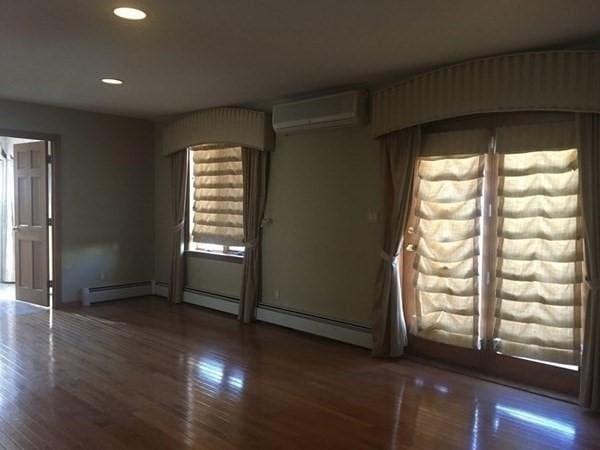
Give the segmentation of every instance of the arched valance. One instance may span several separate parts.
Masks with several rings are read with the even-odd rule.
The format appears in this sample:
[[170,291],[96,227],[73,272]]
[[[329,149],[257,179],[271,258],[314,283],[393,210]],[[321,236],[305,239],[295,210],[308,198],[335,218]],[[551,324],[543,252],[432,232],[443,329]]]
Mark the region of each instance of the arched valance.
[[162,151],[165,156],[193,145],[208,144],[230,144],[262,150],[271,150],[273,145],[273,133],[268,115],[263,112],[240,108],[223,107],[204,110],[184,115],[164,125],[161,130]]
[[376,137],[411,126],[439,120],[473,114],[508,111],[551,111],[600,112],[600,83],[597,78],[600,73],[600,51],[553,51],[515,54],[474,60],[431,71],[407,80],[397,85],[376,91],[373,96],[373,133]]

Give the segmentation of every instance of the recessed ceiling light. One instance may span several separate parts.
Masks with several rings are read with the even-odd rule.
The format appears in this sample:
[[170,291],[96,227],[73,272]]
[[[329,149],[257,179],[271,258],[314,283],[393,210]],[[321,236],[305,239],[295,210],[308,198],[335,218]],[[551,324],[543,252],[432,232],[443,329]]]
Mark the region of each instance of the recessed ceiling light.
[[101,81],[106,84],[113,85],[122,85],[123,83],[123,81],[118,79],[110,78],[103,78]]
[[114,8],[113,13],[117,16],[129,20],[142,20],[146,17],[146,13],[143,11],[135,8],[125,7]]

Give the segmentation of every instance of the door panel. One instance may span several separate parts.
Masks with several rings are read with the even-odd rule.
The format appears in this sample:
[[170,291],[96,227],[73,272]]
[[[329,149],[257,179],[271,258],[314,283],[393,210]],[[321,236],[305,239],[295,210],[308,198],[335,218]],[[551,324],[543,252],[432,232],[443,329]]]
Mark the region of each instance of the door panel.
[[49,306],[48,283],[48,232],[47,219],[48,215],[47,188],[47,167],[46,160],[47,150],[46,143],[41,141],[14,145],[15,163],[15,213],[16,220],[15,229],[16,299],[37,304],[43,306]]
[[[539,154],[535,151],[507,155],[494,152],[494,141],[490,140],[488,152],[479,159],[480,165],[472,164],[462,155],[421,156],[415,165],[411,204],[402,247],[402,287],[405,315],[409,330],[409,353],[486,374],[572,395],[577,394],[581,322],[581,285],[583,273],[579,198],[574,194],[577,184],[561,179],[576,180],[576,152],[572,149]],[[476,176],[483,179],[481,193],[460,199],[461,187]],[[466,336],[471,323],[473,339],[458,341],[450,331]],[[531,250],[537,241],[543,241],[544,252]],[[475,241],[460,240],[473,229]],[[460,251],[465,252],[464,264],[456,265]],[[434,281],[420,284],[423,273]],[[531,180],[544,179],[543,187],[538,187]],[[465,176],[466,168],[479,169]],[[480,251],[465,251],[477,245]],[[455,242],[460,244],[456,247],[443,247]],[[425,179],[427,191],[420,192]],[[465,227],[475,219],[475,227]],[[474,264],[466,257],[473,254]],[[453,204],[457,200],[462,200],[456,208]],[[423,254],[429,261],[423,265]],[[479,291],[480,298],[471,299]],[[471,293],[464,287],[474,287]]]

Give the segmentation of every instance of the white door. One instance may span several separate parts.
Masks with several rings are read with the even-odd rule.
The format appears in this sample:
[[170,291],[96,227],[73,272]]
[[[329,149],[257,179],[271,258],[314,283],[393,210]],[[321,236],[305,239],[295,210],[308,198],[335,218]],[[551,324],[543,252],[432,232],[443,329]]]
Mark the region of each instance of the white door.
[[49,306],[49,285],[48,231],[47,160],[47,145],[45,141],[34,142],[14,145],[15,215],[15,243],[16,299],[29,302],[44,306]]

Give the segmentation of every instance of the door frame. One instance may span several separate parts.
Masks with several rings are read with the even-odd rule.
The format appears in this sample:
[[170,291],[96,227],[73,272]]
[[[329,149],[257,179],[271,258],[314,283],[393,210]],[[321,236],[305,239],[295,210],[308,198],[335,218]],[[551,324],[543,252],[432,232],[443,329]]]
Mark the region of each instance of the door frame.
[[50,178],[50,195],[48,200],[51,204],[52,218],[52,230],[49,241],[49,246],[51,245],[52,260],[50,262],[49,273],[52,272],[52,296],[51,309],[59,309],[62,304],[62,254],[61,237],[62,219],[58,180],[60,171],[61,139],[59,134],[0,128],[0,136],[37,140],[49,142],[51,147],[52,163]]
[[[416,328],[417,309],[412,271],[414,252],[406,249],[407,234],[411,234],[407,229],[403,235],[399,252],[401,278],[406,281],[402,285],[403,304],[405,321],[408,331],[408,343],[406,351],[409,355],[458,368],[476,372],[485,376],[558,393],[573,397],[577,396],[579,391],[580,367],[576,370],[549,363],[497,353],[491,348],[467,348],[430,340],[418,336],[410,332]],[[495,114],[454,119],[431,125],[426,129],[433,132],[455,131],[471,129],[488,129],[491,136],[495,136],[496,128],[506,124],[515,125],[541,122],[536,119],[537,113],[522,113],[518,120],[512,121],[510,116],[504,115],[496,119]],[[410,206],[407,217],[415,218],[417,184],[413,182],[411,189]],[[488,179],[488,190],[496,192],[498,173]],[[487,305],[481,309],[480,314],[488,317],[494,314],[495,305],[491,306]],[[411,175],[412,180],[417,180],[419,157]],[[496,154],[491,147],[481,154],[487,158]],[[483,330],[482,335],[489,343],[491,338],[491,330]],[[491,281],[495,284],[495,270],[490,270]],[[485,247],[489,249],[497,247],[493,244]],[[482,260],[491,255],[481,254]],[[487,286],[483,282],[483,289],[491,289]],[[491,211],[496,211],[495,203]],[[407,228],[414,223],[408,223]],[[488,267],[493,267],[488,261]]]

